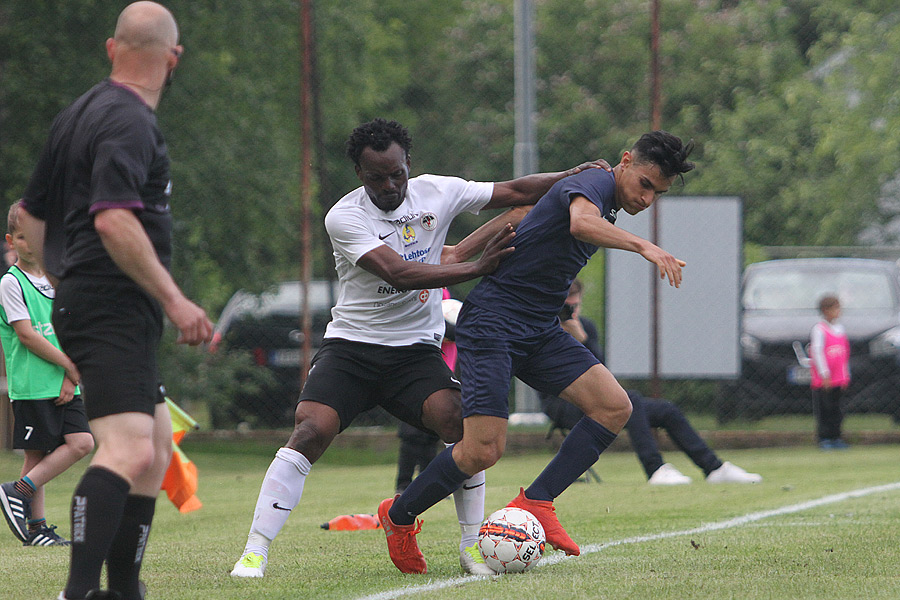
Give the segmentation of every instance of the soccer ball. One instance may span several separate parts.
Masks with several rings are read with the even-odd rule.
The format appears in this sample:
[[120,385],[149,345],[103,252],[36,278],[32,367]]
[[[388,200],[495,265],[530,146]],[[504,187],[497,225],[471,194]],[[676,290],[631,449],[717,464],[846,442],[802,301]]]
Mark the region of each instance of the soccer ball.
[[515,573],[527,571],[536,564],[543,554],[546,539],[543,527],[533,514],[520,508],[506,507],[491,514],[482,525],[479,532],[478,546],[486,564],[497,573]]

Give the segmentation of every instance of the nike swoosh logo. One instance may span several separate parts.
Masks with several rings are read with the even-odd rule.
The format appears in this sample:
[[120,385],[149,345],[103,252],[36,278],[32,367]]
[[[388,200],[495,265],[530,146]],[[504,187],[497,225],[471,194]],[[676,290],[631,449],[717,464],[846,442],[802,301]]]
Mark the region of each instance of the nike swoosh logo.
[[468,486],[464,485],[462,486],[464,490],[470,490],[475,489],[486,484],[483,482],[473,486]]
[[281,510],[290,512],[292,509],[279,506],[277,502],[272,503],[272,507],[278,510]]
[[394,233],[396,232],[394,231],[392,231],[388,233],[383,235],[378,234],[379,240],[383,240],[385,239]]

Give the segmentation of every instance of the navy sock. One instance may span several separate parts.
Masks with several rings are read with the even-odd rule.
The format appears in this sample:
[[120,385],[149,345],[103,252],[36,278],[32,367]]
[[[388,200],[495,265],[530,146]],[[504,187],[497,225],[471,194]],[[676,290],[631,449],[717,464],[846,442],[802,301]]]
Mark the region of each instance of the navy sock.
[[389,511],[390,520],[399,525],[410,525],[414,523],[417,516],[455,491],[470,476],[460,471],[452,456],[452,447],[448,447],[440,453],[429,463],[428,467],[415,478],[401,496],[395,500]]
[[139,581],[139,574],[150,529],[155,511],[156,498],[137,495],[128,495],[121,523],[110,548],[107,558],[109,589],[118,591],[125,600],[140,600]]
[[601,454],[618,436],[599,423],[585,416],[569,432],[556,455],[525,492],[525,496],[532,500],[552,501],[588,470],[596,461]]
[[84,598],[90,590],[99,589],[102,566],[121,521],[130,486],[125,479],[105,468],[92,466],[86,470],[75,490],[72,503],[72,541],[69,574],[65,592],[65,598]]

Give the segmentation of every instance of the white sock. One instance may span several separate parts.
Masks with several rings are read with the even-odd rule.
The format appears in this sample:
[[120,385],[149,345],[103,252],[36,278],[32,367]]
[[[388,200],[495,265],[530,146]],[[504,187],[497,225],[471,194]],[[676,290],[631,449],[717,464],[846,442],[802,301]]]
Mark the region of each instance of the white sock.
[[486,480],[485,472],[481,471],[463,482],[462,486],[454,492],[454,500],[461,531],[460,551],[476,543],[480,527],[484,519],[484,512]]
[[249,551],[258,552],[266,556],[269,544],[276,537],[301,498],[306,477],[311,469],[311,464],[305,456],[292,449],[284,447],[278,450],[267,472],[261,487],[251,526],[245,553]]

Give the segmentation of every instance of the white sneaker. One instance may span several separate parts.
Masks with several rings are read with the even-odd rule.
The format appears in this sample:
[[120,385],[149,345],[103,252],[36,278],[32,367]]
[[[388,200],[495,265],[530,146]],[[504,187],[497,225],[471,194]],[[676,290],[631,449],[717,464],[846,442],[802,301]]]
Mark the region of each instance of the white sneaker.
[[263,578],[268,559],[263,555],[256,552],[249,552],[242,555],[240,559],[236,563],[230,575],[234,577],[251,578]]
[[463,571],[468,574],[493,576],[497,574],[489,567],[485,563],[476,543],[466,548],[460,552],[460,565]]
[[672,464],[665,463],[656,470],[649,479],[648,483],[652,485],[681,485],[691,483],[692,479],[678,471]]
[[743,469],[731,463],[726,461],[717,469],[713,471],[706,477],[706,481],[710,483],[758,483],[762,481],[761,475],[747,472]]

